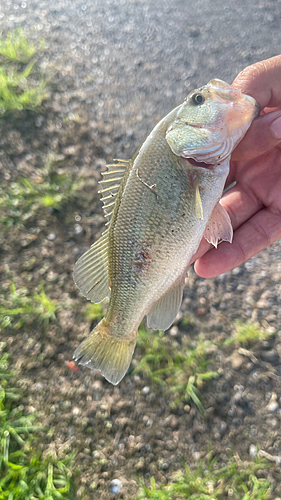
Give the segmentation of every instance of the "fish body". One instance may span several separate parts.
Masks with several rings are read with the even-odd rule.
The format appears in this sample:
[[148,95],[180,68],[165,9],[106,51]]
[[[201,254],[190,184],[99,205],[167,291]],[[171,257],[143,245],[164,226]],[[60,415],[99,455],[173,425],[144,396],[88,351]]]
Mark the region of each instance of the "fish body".
[[87,366],[99,370],[111,383],[116,384],[123,378],[129,366],[135,346],[138,327],[146,314],[148,327],[165,330],[170,327],[174,320],[181,304],[187,268],[203,237],[216,246],[220,239],[232,242],[232,228],[228,215],[219,203],[228,173],[231,152],[244,135],[258,112],[258,107],[253,98],[244,95],[220,80],[212,80],[209,84],[189,94],[182,104],[175,108],[156,125],[132,160],[128,161],[117,160],[115,164],[109,165],[101,183],[105,213],[109,220],[109,227],[102,236],[78,261],[74,270],[74,280],[84,295],[96,303],[110,295],[109,307],[105,317],[75,351],[74,358]]

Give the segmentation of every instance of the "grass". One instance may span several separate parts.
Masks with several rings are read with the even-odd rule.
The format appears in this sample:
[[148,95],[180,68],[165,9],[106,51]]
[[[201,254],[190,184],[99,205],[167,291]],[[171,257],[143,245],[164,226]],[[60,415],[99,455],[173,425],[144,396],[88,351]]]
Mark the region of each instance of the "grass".
[[[205,412],[201,400],[200,390],[203,386],[205,381],[210,380],[218,376],[218,372],[210,369],[210,362],[208,353],[214,343],[206,340],[201,333],[196,344],[185,346],[178,344],[177,347],[170,337],[161,332],[150,332],[145,327],[141,326],[138,333],[137,341],[137,345],[142,353],[142,357],[136,368],[134,369],[134,373],[143,373],[147,376],[155,383],[163,387],[167,397],[169,394],[173,401],[170,404],[171,408],[177,407],[180,403],[192,400],[196,405],[203,416]],[[246,324],[242,324],[237,322],[233,336],[223,341],[220,345],[222,348],[234,344],[239,344],[246,346],[254,342],[268,339],[275,332],[267,332],[258,325],[250,323]],[[186,320],[183,327],[192,327],[192,321]]]
[[[208,357],[208,348],[211,344],[201,335],[196,346],[188,346],[184,348],[180,345],[176,348],[172,346],[171,339],[161,331],[155,332],[151,332],[141,324],[138,331],[137,338],[137,345],[143,356],[133,371],[134,374],[143,373],[155,383],[162,387],[165,391],[167,396],[172,399],[170,404],[171,408],[177,407],[179,403],[192,400],[197,406],[200,412],[204,415],[204,408],[201,401],[200,389],[206,380],[212,379],[218,376],[217,372],[208,369],[209,362]],[[99,321],[104,315],[104,306],[101,304],[87,303],[84,314],[93,321]],[[185,325],[192,325],[191,321]]]
[[0,326],[3,328],[10,326],[16,329],[21,328],[24,324],[28,325],[36,321],[43,325],[46,328],[51,321],[56,319],[56,313],[62,304],[60,304],[48,298],[42,284],[39,292],[35,292],[29,296],[28,290],[24,288],[17,290],[12,280],[10,282],[10,292],[8,297],[2,296],[2,306],[0,302]]
[[6,113],[13,110],[23,110],[27,109],[36,110],[40,105],[46,96],[46,81],[42,76],[38,75],[38,71],[35,68],[37,52],[43,47],[43,42],[40,42],[39,49],[29,42],[23,33],[22,28],[7,34],[6,39],[0,38],[0,116],[2,116]]
[[187,465],[184,472],[179,471],[173,483],[157,486],[154,478],[151,478],[151,486],[149,489],[142,485],[142,490],[137,499],[164,500],[224,500],[229,497],[235,500],[266,500],[270,492],[270,485],[269,480],[257,477],[261,471],[267,470],[270,466],[268,462],[258,459],[254,462],[242,462],[236,457],[223,467],[218,468],[215,462],[210,462],[206,467],[202,462],[193,473]]
[[[34,57],[38,50],[35,45],[31,44],[24,35],[22,29],[18,29],[8,33],[5,40],[0,38],[0,54],[5,60],[18,62],[19,63],[27,63]],[[40,48],[43,48],[44,42],[40,40]]]
[[138,331],[137,344],[140,350],[144,352],[143,356],[134,371],[134,373],[142,372],[154,382],[162,386],[166,392],[172,399],[171,405],[172,409],[182,402],[187,402],[191,400],[195,403],[202,414],[204,414],[204,410],[201,400],[200,389],[206,380],[210,380],[218,375],[216,371],[209,370],[208,349],[211,343],[207,341],[201,335],[197,344],[184,347],[180,344],[176,347],[172,346],[171,339],[163,334],[163,332],[150,332],[142,326]]
[[47,430],[38,424],[36,415],[25,414],[23,406],[17,403],[21,399],[21,395],[13,383],[13,375],[8,371],[7,362],[8,354],[0,357],[0,500],[74,500],[76,490],[74,482],[74,453],[61,460],[49,454],[44,458],[38,448],[38,442],[42,432]]
[[82,185],[82,180],[67,172],[63,169],[59,167],[54,155],[50,155],[47,160],[45,166],[34,179],[20,178],[15,182],[12,182],[6,189],[0,188],[0,224],[6,229],[15,226],[25,226],[27,222],[39,209],[50,208],[60,211],[71,200],[77,195],[77,191]]
[[84,315],[88,318],[93,321],[100,321],[103,317],[105,313],[104,309],[103,308],[99,302],[98,304],[92,303],[87,303],[85,308]]
[[230,345],[234,343],[239,344],[246,346],[256,341],[261,340],[266,340],[276,332],[267,332],[261,329],[259,325],[250,323],[246,324],[241,324],[237,322],[236,325],[236,329],[234,335],[223,342],[223,345],[226,346]]

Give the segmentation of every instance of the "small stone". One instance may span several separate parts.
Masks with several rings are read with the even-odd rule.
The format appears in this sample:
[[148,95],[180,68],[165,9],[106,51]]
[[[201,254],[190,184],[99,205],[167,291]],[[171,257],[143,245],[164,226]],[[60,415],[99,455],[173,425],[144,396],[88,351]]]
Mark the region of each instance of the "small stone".
[[195,38],[199,36],[200,34],[200,29],[195,27],[190,27],[189,32],[189,36]]
[[239,404],[242,400],[243,397],[242,392],[236,392],[232,397],[231,399],[234,404]]
[[47,235],[47,239],[50,241],[54,241],[56,238],[57,237],[55,233],[50,233]]
[[244,357],[239,354],[237,350],[236,350],[232,353],[231,358],[232,369],[238,370],[242,365],[244,361]]
[[174,417],[171,420],[170,426],[172,430],[173,429],[174,430],[178,428],[179,424],[179,422],[178,418]]
[[100,380],[96,380],[93,384],[92,387],[94,391],[98,391],[102,390],[102,382]]
[[279,408],[278,402],[273,400],[273,401],[270,402],[267,406],[268,411],[272,412],[272,413],[277,411]]
[[38,382],[34,384],[34,389],[37,391],[41,391],[43,388],[43,384],[39,382]]
[[77,407],[74,407],[72,410],[72,412],[73,416],[77,417],[77,416],[81,415],[81,409]]
[[138,471],[142,470],[145,466],[145,459],[144,457],[140,457],[140,458],[135,467],[137,471]]
[[115,495],[119,494],[122,491],[123,487],[122,482],[118,479],[113,479],[110,484],[110,488],[111,492]]
[[170,327],[169,334],[173,337],[177,337],[179,333],[179,329],[178,327],[174,325],[171,329]]
[[36,117],[35,120],[35,125],[38,129],[39,128],[42,126],[44,119],[45,118],[41,115],[40,115]]
[[159,459],[158,462],[158,466],[159,470],[167,470],[169,468],[169,464],[164,460],[163,459]]
[[268,419],[267,418],[266,423],[273,428],[275,428],[279,427],[279,421],[276,417]]
[[219,425],[218,426],[218,430],[220,434],[221,438],[224,435],[227,429],[227,425],[225,421],[221,421]]
[[153,420],[151,419],[146,415],[144,415],[142,421],[143,419],[144,424],[148,427],[149,427],[153,424]]
[[142,389],[142,393],[145,397],[146,396],[150,393],[150,387],[146,386]]
[[250,454],[251,458],[255,458],[257,455],[257,449],[256,445],[252,444],[251,444],[249,448],[249,456]]
[[79,224],[75,224],[74,227],[74,233],[77,235],[81,234],[83,231],[83,227]]
[[235,268],[231,271],[233,275],[237,275],[237,276],[242,274],[243,273],[243,269],[239,266]]
[[267,362],[271,363],[274,365],[280,364],[279,363],[279,357],[277,351],[274,349],[270,349],[272,350],[263,351],[261,354],[262,359]]
[[227,425],[226,422],[222,421],[213,428],[213,435],[216,440],[221,440],[227,429]]

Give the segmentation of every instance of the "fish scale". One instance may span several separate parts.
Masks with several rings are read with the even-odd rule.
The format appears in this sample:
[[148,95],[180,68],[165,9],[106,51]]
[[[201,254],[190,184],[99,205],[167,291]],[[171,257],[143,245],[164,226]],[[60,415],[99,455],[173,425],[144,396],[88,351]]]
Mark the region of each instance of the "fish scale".
[[146,314],[148,327],[165,330],[171,326],[180,308],[187,269],[203,237],[216,246],[219,240],[232,241],[233,232],[229,216],[219,202],[229,170],[231,152],[246,132],[258,112],[258,107],[253,98],[244,95],[216,78],[203,87],[190,93],[185,100],[156,125],[132,160],[119,160],[109,166],[101,181],[105,214],[108,219],[109,228],[102,236],[77,262],[74,269],[74,280],[84,295],[97,303],[110,295],[109,305],[106,315],[74,353],[75,359],[86,366],[100,370],[107,380],[116,385],[123,377],[129,367],[135,346],[138,327]]

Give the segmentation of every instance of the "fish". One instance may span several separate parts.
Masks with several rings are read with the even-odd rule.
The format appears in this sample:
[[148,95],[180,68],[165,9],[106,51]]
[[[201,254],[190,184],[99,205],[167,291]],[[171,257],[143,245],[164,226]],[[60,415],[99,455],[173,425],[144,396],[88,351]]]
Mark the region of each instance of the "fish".
[[185,100],[157,123],[135,155],[131,160],[116,160],[108,166],[101,182],[103,206],[108,225],[100,238],[80,257],[74,268],[74,281],[84,296],[96,304],[109,297],[108,309],[104,317],[75,351],[74,358],[80,364],[99,371],[112,385],[117,385],[127,372],[135,349],[138,327],[146,315],[148,327],[157,330],[167,330],[173,323],[181,305],[188,267],[201,242],[204,237],[216,247],[219,241],[232,241],[233,231],[229,216],[219,201],[222,195],[229,169],[231,153],[245,134],[254,118],[259,115],[259,106],[254,99],[219,79],[213,79],[207,84],[189,93]]

